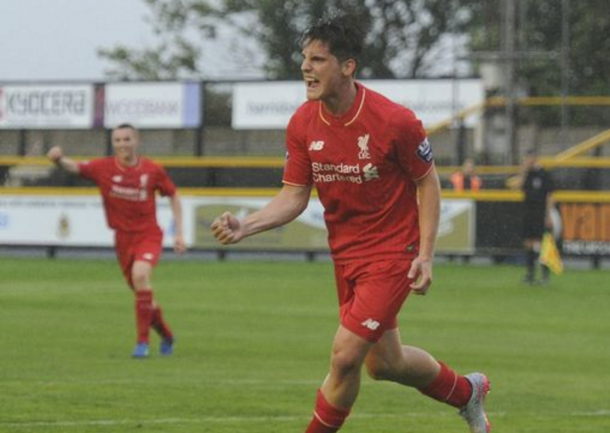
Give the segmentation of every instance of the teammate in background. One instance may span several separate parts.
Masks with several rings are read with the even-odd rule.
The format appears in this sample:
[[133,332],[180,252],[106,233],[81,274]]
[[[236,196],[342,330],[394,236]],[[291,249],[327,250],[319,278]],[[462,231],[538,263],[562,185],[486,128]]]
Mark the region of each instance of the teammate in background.
[[321,20],[302,34],[303,59],[301,67],[308,99],[291,118],[287,132],[287,155],[281,191],[264,208],[239,220],[228,211],[212,222],[211,231],[221,244],[234,244],[249,236],[287,223],[295,219],[308,205],[313,184],[325,209],[325,218],[334,265],[340,311],[340,324],[333,342],[330,370],[317,394],[314,413],[306,433],[334,433],[341,428],[358,395],[363,364],[373,379],[391,381],[417,389],[427,396],[458,408],[473,432],[482,433],[491,431],[483,407],[490,383],[482,373],[461,376],[423,350],[402,344],[398,327],[397,317],[404,301],[410,292],[424,296],[432,282],[432,265],[440,211],[440,187],[431,148],[422,125],[412,112],[354,81],[365,34],[361,30],[361,23],[340,15]]
[[[552,229],[551,211],[555,205],[552,195],[554,189],[552,177],[538,162],[536,151],[527,151],[516,180],[515,186],[523,191],[524,195],[523,208],[523,231],[524,247],[526,255],[526,274],[523,281],[527,284],[533,284],[537,282],[535,275],[536,264],[540,253],[540,246],[544,231]],[[541,264],[541,282],[547,285],[550,273],[548,267]]]
[[174,336],[169,326],[164,320],[161,307],[153,301],[153,291],[151,281],[153,270],[161,256],[163,234],[157,222],[155,194],[158,190],[163,195],[169,197],[175,226],[174,248],[177,253],[185,252],[183,234],[181,202],[175,186],[163,168],[148,159],[138,156],[137,151],[140,144],[139,132],[130,124],[123,124],[115,128],[112,133],[112,140],[115,156],[96,159],[86,162],[77,162],[64,156],[62,149],[58,146],[51,148],[47,154],[48,158],[64,170],[95,182],[101,191],[108,226],[115,231],[115,251],[124,276],[135,295],[135,306],[137,341],[133,354],[134,358],[146,358],[149,353],[149,335],[151,326],[161,337],[160,355],[169,355],[173,353]]
[[466,158],[463,163],[460,171],[453,173],[450,178],[453,188],[456,192],[473,191],[479,191],[482,185],[482,181],[480,177],[475,174],[475,164],[473,158]]

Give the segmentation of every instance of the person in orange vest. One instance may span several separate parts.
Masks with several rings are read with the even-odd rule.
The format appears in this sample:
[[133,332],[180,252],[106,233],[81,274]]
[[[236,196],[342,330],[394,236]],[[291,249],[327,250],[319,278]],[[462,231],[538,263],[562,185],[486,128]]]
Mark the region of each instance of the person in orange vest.
[[473,158],[466,158],[463,163],[461,170],[453,173],[450,178],[454,191],[461,192],[469,190],[475,192],[480,190],[482,185],[482,181],[480,177],[475,174],[475,166]]

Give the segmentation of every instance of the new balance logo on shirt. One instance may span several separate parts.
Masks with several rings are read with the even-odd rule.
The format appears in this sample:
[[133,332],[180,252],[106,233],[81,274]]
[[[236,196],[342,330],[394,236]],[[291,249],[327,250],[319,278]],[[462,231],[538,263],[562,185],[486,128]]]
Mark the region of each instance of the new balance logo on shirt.
[[319,140],[317,141],[313,141],[311,142],[309,147],[309,151],[321,151],[323,148],[325,143],[324,142],[324,141]]
[[370,318],[362,322],[361,325],[369,329],[374,331],[375,330],[380,326],[380,323]]

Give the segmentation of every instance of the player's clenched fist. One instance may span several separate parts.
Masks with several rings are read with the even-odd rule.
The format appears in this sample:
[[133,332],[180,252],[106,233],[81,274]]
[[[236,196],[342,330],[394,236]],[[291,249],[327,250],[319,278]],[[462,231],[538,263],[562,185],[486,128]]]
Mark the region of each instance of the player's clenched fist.
[[224,245],[239,242],[243,236],[240,231],[241,225],[238,219],[229,212],[222,213],[222,215],[215,219],[211,226],[212,233],[219,242]]
[[57,163],[63,156],[63,151],[61,147],[59,146],[54,146],[48,151],[47,156],[52,162]]

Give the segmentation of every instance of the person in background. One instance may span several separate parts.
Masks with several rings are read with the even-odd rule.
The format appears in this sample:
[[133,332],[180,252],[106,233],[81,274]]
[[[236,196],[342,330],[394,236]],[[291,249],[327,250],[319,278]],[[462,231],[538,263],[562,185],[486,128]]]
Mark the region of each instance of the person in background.
[[113,129],[112,142],[115,155],[84,162],[77,162],[65,156],[61,147],[55,146],[49,150],[47,157],[63,170],[94,182],[100,190],[108,226],[115,231],[115,251],[124,276],[130,288],[134,291],[137,338],[133,358],[146,358],[149,354],[149,340],[150,328],[154,329],[161,337],[160,354],[165,356],[173,354],[174,336],[164,317],[161,307],[153,300],[152,273],[161,256],[163,233],[157,222],[156,213],[156,191],[169,198],[175,226],[174,241],[174,248],[177,253],[183,253],[186,249],[183,237],[182,212],[181,202],[175,186],[164,169],[150,160],[136,154],[140,144],[139,132],[132,125],[122,124]]
[[322,204],[335,271],[340,321],[333,343],[329,372],[317,393],[314,413],[305,433],[331,433],[339,430],[348,416],[359,394],[362,366],[375,380],[385,380],[415,388],[428,397],[460,409],[472,432],[487,433],[491,429],[484,410],[484,400],[491,386],[483,373],[461,375],[420,348],[402,344],[397,317],[409,293],[424,295],[432,284],[432,266],[440,212],[440,186],[431,147],[421,122],[412,111],[369,89],[355,79],[365,35],[360,22],[344,14],[322,18],[303,33],[301,41],[303,58],[301,68],[308,100],[292,116],[287,129],[287,150],[282,189],[265,207],[241,219],[226,211],[211,224],[211,231],[221,244],[234,244],[249,236],[286,224],[302,213],[309,203],[311,190],[314,184]]
[[454,190],[457,192],[472,191],[479,191],[482,186],[482,180],[475,172],[475,164],[473,158],[466,158],[463,163],[460,171],[455,172],[449,177]]
[[[524,197],[522,206],[522,231],[526,260],[526,274],[523,280],[525,284],[534,284],[538,282],[535,277],[541,242],[545,230],[552,230],[551,212],[554,206],[553,193],[554,188],[552,176],[539,164],[536,152],[530,149],[526,154],[514,185],[523,192]],[[549,280],[549,268],[541,264],[541,283],[546,284]]]

